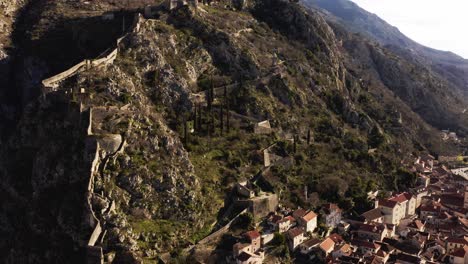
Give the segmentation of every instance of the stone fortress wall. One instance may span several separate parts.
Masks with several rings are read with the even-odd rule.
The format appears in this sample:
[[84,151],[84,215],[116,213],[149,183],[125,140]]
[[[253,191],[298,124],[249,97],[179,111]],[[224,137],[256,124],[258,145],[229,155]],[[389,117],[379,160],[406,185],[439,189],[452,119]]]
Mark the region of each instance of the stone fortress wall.
[[[81,103],[73,105],[72,111],[77,112],[80,123],[83,128],[83,133],[86,139],[84,158],[89,165],[89,177],[85,200],[86,200],[84,218],[86,223],[92,231],[88,240],[84,242],[87,252],[87,263],[103,263],[103,251],[102,247],[96,245],[100,239],[102,240],[105,235],[102,224],[96,215],[93,206],[93,199],[100,196],[94,192],[94,184],[95,178],[99,173],[101,164],[106,162],[108,157],[113,156],[121,151],[125,147],[125,143],[121,135],[105,134],[102,135],[93,133],[93,107],[86,107]],[[143,16],[139,13],[137,13],[130,31],[125,34],[116,40],[116,47],[105,52],[97,58],[92,60],[85,60],[58,74],[43,80],[42,83],[42,90],[44,98],[48,94],[59,90],[60,83],[73,76],[88,69],[104,67],[113,63],[117,57],[120,43],[132,33],[139,31],[140,26],[143,21]],[[105,212],[112,212],[115,208],[115,201],[110,201],[108,208],[105,208]]]
[[[90,161],[90,175],[86,195],[86,210],[87,221],[89,225],[93,230],[86,245],[87,249],[87,255],[88,263],[102,263],[103,259],[103,251],[102,247],[96,245],[99,240],[102,242],[106,233],[103,229],[103,225],[97,217],[95,212],[100,210],[99,209],[93,208],[93,199],[97,198],[99,199],[108,201],[108,199],[94,192],[94,187],[95,177],[99,175],[105,166],[108,160],[122,151],[125,147],[125,141],[121,134],[108,134],[96,132],[93,131],[94,109],[92,107],[82,113],[87,122],[86,133],[87,140],[86,143],[86,153],[88,161]],[[115,210],[115,201],[109,201],[107,208],[101,208],[100,213],[110,213]]]
[[113,63],[117,57],[120,43],[131,33],[138,32],[143,19],[142,15],[139,13],[135,15],[134,21],[131,28],[131,31],[125,34],[120,38],[116,40],[116,48],[104,52],[104,55],[92,60],[84,60],[68,69],[62,72],[43,80],[42,81],[43,91],[45,94],[52,91],[56,91],[59,86],[61,82],[75,75],[88,69],[95,68],[103,67],[109,65]]

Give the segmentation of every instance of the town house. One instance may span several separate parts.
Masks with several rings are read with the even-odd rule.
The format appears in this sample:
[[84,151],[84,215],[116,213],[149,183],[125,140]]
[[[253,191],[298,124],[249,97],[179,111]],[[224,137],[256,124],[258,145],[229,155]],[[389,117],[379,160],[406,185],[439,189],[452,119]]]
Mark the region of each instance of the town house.
[[298,222],[300,226],[304,228],[305,232],[312,232],[316,229],[317,225],[317,215],[312,211],[310,211],[298,219]]
[[329,237],[320,243],[319,248],[321,249],[325,256],[328,256],[333,251],[335,246],[335,242],[330,238]]
[[383,223],[384,221],[384,215],[380,209],[378,208],[374,208],[362,214],[361,217],[363,221],[365,224],[372,223]]
[[302,243],[299,247],[302,254],[307,254],[311,252],[314,248],[318,247],[321,242],[322,241],[316,238],[312,238]]
[[342,211],[338,206],[338,205],[331,203],[322,206],[322,210],[325,224],[328,228],[334,228],[341,222],[342,216]]
[[394,224],[398,225],[403,218],[414,215],[416,207],[416,198],[408,193],[403,193],[398,195],[397,195],[388,199],[381,199],[376,201],[375,208],[379,208],[384,215],[384,222],[390,224]]
[[386,229],[385,225],[381,224],[382,225],[376,225],[362,224],[356,232],[358,238],[364,240],[381,241],[386,235]]
[[264,253],[261,249],[261,235],[257,230],[253,230],[247,232],[243,234],[243,238],[245,239],[246,243],[239,242],[233,245],[233,256],[237,264],[259,264],[263,263]]
[[297,227],[292,229],[287,232],[287,236],[290,250],[293,251],[302,243],[307,239],[304,236],[304,232],[302,229],[302,228]]
[[353,250],[351,246],[347,243],[344,244],[336,249],[336,250],[332,252],[332,256],[334,260],[335,259],[339,258],[343,256],[350,256],[353,252]]
[[464,248],[462,247],[468,246],[468,241],[466,237],[450,237],[446,239],[446,248],[447,252],[451,252],[459,248]]
[[362,255],[366,256],[370,256],[376,253],[381,247],[382,246],[376,243],[360,240],[353,240],[352,242],[351,240],[351,245],[356,246]]
[[400,205],[395,201],[391,201],[386,199],[376,200],[376,208],[380,209],[381,211],[384,215],[384,222],[386,223],[395,224],[399,224],[400,219],[401,219],[404,214]]
[[253,252],[257,252],[261,247],[261,235],[258,231],[254,230],[253,230],[245,233],[244,234],[245,239],[251,244],[252,250]]
[[468,246],[464,246],[466,247],[456,249],[451,253],[449,255],[449,262],[452,264],[464,264],[468,263]]

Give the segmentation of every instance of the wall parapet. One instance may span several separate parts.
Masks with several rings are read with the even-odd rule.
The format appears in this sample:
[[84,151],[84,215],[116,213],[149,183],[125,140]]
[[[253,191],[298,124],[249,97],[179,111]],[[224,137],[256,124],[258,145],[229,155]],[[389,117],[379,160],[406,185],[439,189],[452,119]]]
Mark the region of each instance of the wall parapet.
[[89,69],[93,67],[101,67],[106,66],[113,63],[117,57],[119,48],[119,44],[128,36],[130,32],[138,32],[140,28],[141,24],[143,20],[143,16],[138,12],[135,16],[134,21],[132,25],[131,31],[125,34],[121,37],[116,40],[115,44],[115,48],[110,51],[105,55],[103,57],[99,56],[98,58],[91,60],[84,60],[64,71],[41,81],[43,89],[43,91],[45,94],[56,90],[59,86],[61,82],[77,74]]
[[79,72],[83,71],[83,68],[85,68],[85,66],[89,64],[89,60],[85,60],[73,66],[69,69],[65,71],[53,76],[43,80],[42,83],[43,86],[49,88],[57,88],[60,82],[74,75]]
[[211,234],[207,236],[198,242],[197,245],[200,245],[205,244],[221,236],[227,232],[233,223],[237,220],[239,216],[248,212],[248,208],[246,208],[238,214],[225,225],[218,230]]

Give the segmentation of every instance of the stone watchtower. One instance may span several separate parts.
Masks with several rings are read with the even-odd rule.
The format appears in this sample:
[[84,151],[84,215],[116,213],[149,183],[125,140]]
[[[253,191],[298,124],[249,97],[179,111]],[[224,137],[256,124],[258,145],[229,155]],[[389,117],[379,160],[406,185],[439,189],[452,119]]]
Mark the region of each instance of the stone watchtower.
[[196,7],[198,3],[198,0],[166,0],[166,5],[167,9],[172,10],[180,8],[184,6],[190,5],[191,6]]

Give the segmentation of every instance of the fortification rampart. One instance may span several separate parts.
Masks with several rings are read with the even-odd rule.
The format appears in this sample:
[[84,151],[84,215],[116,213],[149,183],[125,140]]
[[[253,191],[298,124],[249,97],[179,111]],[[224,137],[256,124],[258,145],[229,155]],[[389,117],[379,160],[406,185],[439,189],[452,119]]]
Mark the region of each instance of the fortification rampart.
[[50,88],[57,88],[58,84],[65,79],[70,77],[79,72],[84,70],[88,64],[88,60],[84,60],[67,70],[42,81],[42,85],[45,87]]
[[230,221],[224,226],[215,232],[209,235],[198,242],[197,245],[202,245],[213,241],[221,236],[227,232],[233,223],[237,220],[239,216],[248,212],[248,209],[244,209],[243,211],[238,214]]
[[[121,37],[117,39],[116,43],[116,47],[108,52],[105,52],[104,55],[92,60],[84,60],[70,68],[60,73],[46,79],[42,80],[43,92],[48,93],[56,90],[59,86],[61,82],[79,73],[92,68],[97,68],[106,66],[112,64],[115,60],[117,58],[119,46],[122,40],[129,36],[128,32]],[[136,14],[130,32],[138,32],[140,28],[141,24],[143,20],[143,16],[140,13]]]
[[[84,222],[92,231],[87,241],[83,241],[83,245],[86,249],[87,254],[86,258],[88,263],[103,263],[103,250],[98,241],[105,236],[105,222],[101,222],[95,213],[92,199],[94,191],[95,177],[99,174],[101,161],[101,153],[106,150],[111,155],[116,155],[125,148],[125,141],[121,135],[115,135],[111,134],[107,135],[103,138],[96,137],[93,132],[93,108],[83,105],[83,101],[79,99],[79,104],[75,104],[71,103],[70,106],[74,112],[70,114],[79,116],[80,130],[81,135],[86,137],[85,148],[83,160],[89,167],[89,178],[87,183],[87,187],[85,201]],[[97,68],[112,64],[118,56],[119,46],[131,33],[136,33],[139,31],[141,24],[144,20],[142,14],[136,14],[131,30],[121,37],[116,40],[116,47],[108,50],[96,59],[90,60],[84,60],[64,71],[60,73],[43,80],[42,83],[43,98],[46,99],[45,95],[51,92],[58,91],[61,82],[83,71]],[[113,200],[104,212],[110,212],[114,211],[116,206]],[[47,96],[48,99],[65,95],[69,99],[66,92],[62,90],[61,93],[53,93],[54,96]],[[101,148],[99,138],[104,143]]]

